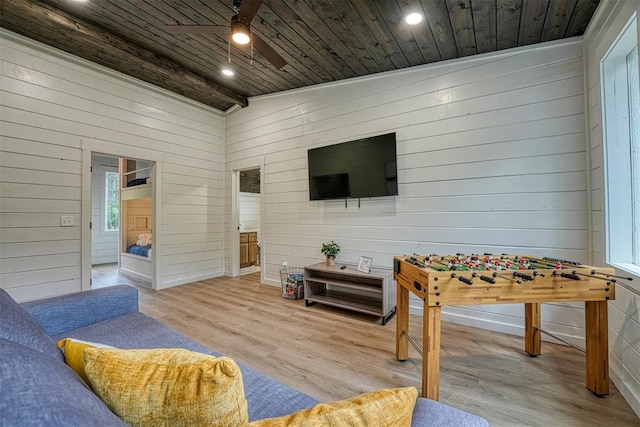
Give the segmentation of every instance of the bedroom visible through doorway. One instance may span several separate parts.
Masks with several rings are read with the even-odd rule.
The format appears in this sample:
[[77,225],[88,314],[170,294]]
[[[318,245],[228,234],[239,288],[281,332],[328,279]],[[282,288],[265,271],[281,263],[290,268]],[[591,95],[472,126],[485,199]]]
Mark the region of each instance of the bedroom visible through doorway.
[[152,245],[153,213],[152,180],[155,162],[121,158],[107,155],[92,153],[91,162],[91,287],[95,288],[111,286],[119,284],[132,284],[150,287],[153,281],[153,256]]

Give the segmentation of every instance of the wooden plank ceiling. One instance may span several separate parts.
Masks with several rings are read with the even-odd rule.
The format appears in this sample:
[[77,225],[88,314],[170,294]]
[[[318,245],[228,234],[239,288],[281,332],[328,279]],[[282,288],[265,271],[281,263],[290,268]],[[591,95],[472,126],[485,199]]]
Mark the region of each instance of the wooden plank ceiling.
[[[582,35],[600,0],[264,0],[251,24],[251,29],[266,41],[288,62],[280,71],[258,54],[251,55],[249,47],[230,46],[226,37],[213,34],[169,34],[164,25],[228,25],[234,12],[232,0],[89,0],[85,2],[66,0],[1,0],[0,26],[224,111],[235,104],[246,106],[249,97],[499,50]],[[404,15],[413,10],[425,15],[422,23],[412,27],[403,22]],[[236,74],[232,78],[221,76],[221,68],[231,66]]]

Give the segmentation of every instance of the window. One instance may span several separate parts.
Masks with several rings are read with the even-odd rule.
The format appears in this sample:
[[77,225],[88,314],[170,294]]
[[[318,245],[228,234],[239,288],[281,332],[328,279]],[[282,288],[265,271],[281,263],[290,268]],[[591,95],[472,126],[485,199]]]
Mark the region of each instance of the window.
[[105,222],[104,220],[105,227],[105,231],[118,231],[119,227],[119,174],[115,172],[111,172],[105,171]]
[[623,31],[603,60],[602,65],[602,85],[605,179],[605,214],[607,231],[606,254],[609,263],[640,273],[640,87],[638,71],[638,42],[636,17],[634,17]]

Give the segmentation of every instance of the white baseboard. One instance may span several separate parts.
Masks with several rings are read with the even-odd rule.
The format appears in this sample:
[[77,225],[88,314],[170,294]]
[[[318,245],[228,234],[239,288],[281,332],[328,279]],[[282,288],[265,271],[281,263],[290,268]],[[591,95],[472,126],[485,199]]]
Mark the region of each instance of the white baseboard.
[[239,274],[241,275],[253,273],[262,271],[261,270],[261,267],[256,265],[252,265],[254,266],[242,267],[240,269]]
[[640,381],[630,372],[624,368],[610,350],[609,355],[610,367],[609,371],[611,380],[625,400],[640,419]]
[[223,276],[222,270],[217,270],[215,271],[194,276],[185,277],[162,283],[158,285],[158,290],[163,289],[169,288],[190,283],[203,280],[211,279]]
[[260,283],[263,284],[276,287],[281,287],[281,282],[278,280],[266,278]]

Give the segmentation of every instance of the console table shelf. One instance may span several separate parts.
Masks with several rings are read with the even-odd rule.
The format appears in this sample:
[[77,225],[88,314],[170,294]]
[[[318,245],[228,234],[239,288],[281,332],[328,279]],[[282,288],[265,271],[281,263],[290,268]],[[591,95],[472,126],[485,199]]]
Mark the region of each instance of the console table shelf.
[[304,281],[306,306],[320,303],[363,313],[380,316],[383,326],[395,314],[396,304],[396,294],[391,270],[374,269],[369,273],[359,272],[354,264],[341,269],[341,265],[328,266],[324,262],[305,267]]
[[378,294],[382,294],[382,288],[369,285],[346,281],[345,280],[327,279],[322,278],[318,280],[319,279],[313,278],[309,278],[308,280],[310,284],[312,283],[321,285],[332,286],[350,289],[357,290],[364,292],[369,292]]

